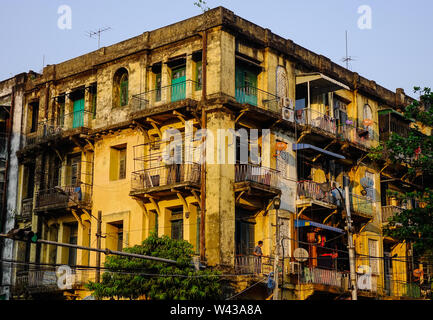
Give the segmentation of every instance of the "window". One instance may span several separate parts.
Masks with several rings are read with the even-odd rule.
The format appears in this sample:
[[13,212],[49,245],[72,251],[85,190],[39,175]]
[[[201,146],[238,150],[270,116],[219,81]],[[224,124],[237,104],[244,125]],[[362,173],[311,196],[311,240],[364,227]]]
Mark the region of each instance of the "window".
[[68,157],[68,181],[70,185],[74,187],[79,185],[81,182],[81,154],[77,154],[79,155],[72,155]]
[[195,90],[201,90],[202,88],[202,61],[198,61],[197,63],[196,61],[195,79],[196,83]]
[[57,124],[60,126],[64,126],[65,114],[65,95],[63,94],[56,98],[57,102]]
[[31,102],[33,103],[29,104],[29,110],[28,108],[29,113],[30,125],[30,133],[36,132],[37,130],[38,121],[39,107],[39,101],[35,102]]
[[[78,232],[78,226],[76,225],[72,225],[68,228],[70,229],[69,243],[72,244],[77,244]],[[68,261],[68,265],[71,266],[75,266],[77,262],[77,249],[75,248],[69,248]]]
[[129,99],[129,77],[128,72],[125,68],[121,68],[116,71],[116,72],[114,76],[113,87],[113,107],[120,107],[128,105]]
[[126,177],[126,166],[127,146],[125,145],[120,145],[111,148],[110,157],[110,180],[116,180],[125,179]]
[[34,163],[27,165],[25,168],[25,181],[26,184],[25,189],[25,194],[24,198],[28,199],[33,198],[34,189],[35,169],[35,164]]
[[377,274],[379,272],[378,263],[378,241],[373,239],[368,239],[369,258],[370,262],[371,271],[373,274]]
[[157,73],[155,76],[155,100],[157,101],[161,101],[161,73]]

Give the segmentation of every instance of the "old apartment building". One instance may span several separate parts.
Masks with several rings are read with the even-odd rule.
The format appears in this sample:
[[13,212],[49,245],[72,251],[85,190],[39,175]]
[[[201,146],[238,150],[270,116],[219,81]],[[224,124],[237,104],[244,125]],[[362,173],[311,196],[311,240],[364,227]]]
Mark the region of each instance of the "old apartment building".
[[[407,257],[410,253],[408,245],[383,237],[382,226],[400,205],[386,195],[386,190],[420,186],[402,181],[402,169],[372,161],[366,154],[391,132],[408,127],[409,123],[400,124],[398,109],[404,106],[409,98],[402,91],[392,92],[270,31],[237,16],[220,6],[203,14],[58,64],[45,67],[42,74],[25,78],[19,125],[22,138],[17,151],[16,225],[35,231],[43,239],[95,247],[98,240],[98,217],[101,216],[100,247],[117,250],[140,243],[152,233],[190,241],[204,265],[239,275],[235,280],[239,292],[273,269],[275,254],[280,256],[282,299],[305,299],[324,296],[348,298],[350,291],[345,210],[340,210],[343,203],[343,175],[350,178],[350,208],[352,215],[358,277],[369,275],[371,280],[359,286],[359,296],[365,298],[421,298],[420,288],[412,282],[410,266],[394,257]],[[77,270],[74,287],[66,290],[41,285],[55,270],[29,268],[27,263],[78,266],[96,266],[96,253],[49,245],[14,243],[14,258],[25,263],[12,271],[11,295],[18,297],[26,290],[34,297],[59,294],[80,300],[90,294],[82,285],[95,277],[94,272]],[[166,164],[164,150],[173,141],[169,133],[175,129],[183,143],[173,151],[180,161]],[[252,251],[261,239],[265,257],[259,275],[255,274]],[[268,297],[265,283],[242,297],[264,299]],[[309,254],[303,259],[293,256],[298,247]],[[252,151],[245,159],[240,156],[242,149]],[[274,198],[282,199],[278,210],[274,205]],[[249,138],[246,144],[240,138],[244,133]],[[277,238],[281,244],[277,253]]]

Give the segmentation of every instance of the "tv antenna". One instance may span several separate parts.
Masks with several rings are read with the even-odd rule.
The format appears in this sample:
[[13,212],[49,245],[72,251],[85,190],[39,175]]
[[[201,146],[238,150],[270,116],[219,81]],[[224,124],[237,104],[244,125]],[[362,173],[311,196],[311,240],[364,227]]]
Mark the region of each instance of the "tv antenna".
[[346,51],[346,56],[341,60],[346,63],[346,69],[349,69],[349,62],[354,61],[356,60],[351,56],[349,56],[348,47],[348,32],[346,29],[345,35]]
[[104,28],[99,28],[98,30],[94,31],[88,31],[86,32],[89,37],[91,38],[98,39],[98,50],[100,47],[100,43],[101,33],[111,30],[111,27],[106,27]]

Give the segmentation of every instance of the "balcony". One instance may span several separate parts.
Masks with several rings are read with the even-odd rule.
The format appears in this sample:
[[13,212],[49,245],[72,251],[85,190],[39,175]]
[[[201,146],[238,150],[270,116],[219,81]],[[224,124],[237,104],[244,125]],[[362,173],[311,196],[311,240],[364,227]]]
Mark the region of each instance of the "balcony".
[[187,80],[182,82],[181,82],[145,92],[132,96],[131,103],[131,112],[135,112],[146,111],[150,110],[155,107],[164,105],[170,103],[178,102],[189,99],[196,100],[201,100],[201,88],[200,83],[192,80]]
[[404,137],[408,137],[410,129],[410,125],[411,121],[407,120],[404,115],[392,109],[385,110],[379,110],[379,124],[380,140],[385,141],[389,140],[391,135],[394,133],[400,136]]
[[412,283],[387,279],[385,281],[385,292],[386,296],[395,298],[412,299],[419,299],[423,298],[423,294],[420,286],[416,283]]
[[298,199],[297,204],[301,206],[315,204],[329,208],[335,209],[337,202],[337,200],[332,193],[329,183],[318,183],[314,181],[308,180],[303,180],[297,182],[297,191]]
[[255,87],[250,86],[246,87],[235,87],[235,93],[236,101],[242,104],[249,104],[261,108],[275,112],[280,113],[281,108],[280,107],[280,102],[279,97],[275,95],[267,92]]
[[322,113],[312,109],[304,108],[306,109],[295,110],[295,119],[297,124],[305,126],[309,126],[331,134],[336,136],[337,130],[336,120],[328,115]]
[[81,110],[73,112],[51,119],[39,122],[35,131],[31,132],[26,135],[26,146],[42,143],[62,138],[64,136],[69,136],[81,133],[91,127],[91,121],[93,117],[93,113],[85,110]]
[[265,192],[270,195],[275,195],[279,193],[279,173],[277,170],[269,168],[254,164],[235,164],[235,190],[241,189],[245,187],[251,187],[261,192]]
[[83,288],[88,281],[95,281],[95,270],[81,270],[74,268],[71,269],[71,273],[67,279],[65,278],[66,282],[62,282],[62,284],[70,284],[70,288],[61,288],[58,284],[59,277],[65,273],[59,274],[56,272],[56,268],[48,267],[41,270],[37,270],[17,271],[14,285],[11,287],[13,295],[20,295],[27,292],[33,295],[50,294],[57,292],[61,292],[65,290],[74,290]]
[[140,195],[152,193],[159,194],[170,192],[172,188],[186,187],[191,186],[199,187],[201,179],[201,165],[196,163],[185,163],[181,164],[177,164],[162,166],[140,170],[132,172],[131,181],[131,195]]
[[348,285],[349,281],[348,280],[349,272],[345,272],[318,268],[304,267],[302,270],[301,277],[300,279],[302,284],[309,284],[329,286],[337,288],[341,290],[348,290]]
[[87,184],[82,183],[76,186],[68,186],[56,187],[48,189],[40,190],[37,193],[36,204],[35,211],[39,211],[60,210],[70,208],[91,208],[92,186]]
[[376,131],[365,128],[359,127],[352,124],[340,124],[337,128],[339,138],[343,141],[348,142],[360,147],[368,149],[377,146],[378,142],[378,136]]
[[352,193],[351,194],[351,199],[350,203],[351,207],[351,211],[355,214],[366,217],[367,218],[373,218],[374,214],[374,209],[375,207],[372,199],[368,197],[359,195]]
[[396,206],[382,206],[382,223],[388,223],[390,218],[394,216],[395,214],[399,213],[404,210],[404,208]]

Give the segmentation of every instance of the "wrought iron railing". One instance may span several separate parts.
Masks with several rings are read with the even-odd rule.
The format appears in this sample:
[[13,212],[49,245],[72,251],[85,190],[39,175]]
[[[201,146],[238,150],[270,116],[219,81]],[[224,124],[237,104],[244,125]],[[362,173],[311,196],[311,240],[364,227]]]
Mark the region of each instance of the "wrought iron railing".
[[308,125],[322,130],[335,135],[337,132],[336,120],[334,118],[313,109],[305,108],[306,109],[295,110],[295,119],[297,124],[304,125]]
[[174,185],[180,183],[190,183],[199,184],[201,178],[200,176],[201,168],[200,164],[194,163],[186,163],[182,164],[175,164],[139,170],[132,173],[131,182],[131,187],[132,191],[137,192],[143,191],[150,188],[164,186]]
[[352,124],[342,124],[338,126],[337,132],[338,130],[338,135],[343,141],[347,141],[367,148],[375,147],[378,142],[378,135],[376,131],[368,128],[358,127]]
[[91,123],[91,120],[93,116],[92,112],[85,110],[79,110],[81,111],[76,111],[63,115],[59,115],[55,118],[52,118],[38,122],[37,129],[33,132],[31,132],[26,135],[26,145],[30,145],[43,142],[43,141],[58,137],[64,132],[69,130],[86,127],[89,128]]
[[276,112],[280,112],[281,108],[280,100],[277,95],[275,95],[255,87],[249,86],[244,87],[235,87],[235,93],[236,101],[242,104],[248,104],[259,107]]
[[278,187],[279,181],[279,173],[277,170],[269,168],[254,164],[235,164],[235,181],[238,182],[246,182],[246,181],[258,183],[264,185],[275,188]]
[[343,272],[332,270],[317,268],[303,267],[301,277],[301,283],[306,284],[310,283],[313,284],[318,284],[331,286],[336,287],[343,289],[346,289],[347,283],[348,272]]
[[[237,255],[235,258],[235,273],[240,275],[243,274],[268,274],[274,270],[274,257],[266,256],[259,257],[254,255]],[[282,270],[282,263],[280,259],[278,266],[281,272]]]
[[198,82],[191,80],[185,80],[185,81],[155,89],[132,96],[131,103],[131,110],[136,111],[145,110],[157,105],[166,103],[180,101],[189,98],[194,99],[195,97],[200,100],[201,96],[194,93],[200,88]]
[[298,199],[309,199],[313,200],[320,201],[330,204],[336,204],[337,200],[332,194],[329,183],[318,183],[314,181],[308,180],[301,180],[303,181],[298,181],[297,186],[297,191]]
[[69,269],[70,272],[61,271],[56,268],[50,267],[45,267],[40,269],[20,271],[17,271],[14,283],[12,287],[12,294],[21,294],[25,291],[32,293],[47,293],[51,292],[76,289],[81,288],[90,281],[95,281],[96,277],[96,270],[83,270],[73,267]]
[[397,206],[382,206],[382,223],[386,223],[390,221],[388,220],[395,215],[395,214],[400,212],[405,209]]

